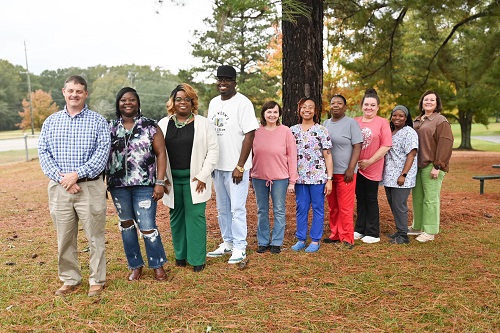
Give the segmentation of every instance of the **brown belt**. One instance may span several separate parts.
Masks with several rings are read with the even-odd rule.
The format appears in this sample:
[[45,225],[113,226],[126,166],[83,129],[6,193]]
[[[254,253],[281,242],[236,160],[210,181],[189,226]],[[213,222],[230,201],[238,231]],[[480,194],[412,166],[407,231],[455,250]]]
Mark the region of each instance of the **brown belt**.
[[102,178],[103,174],[104,173],[102,173],[97,176],[98,177],[93,178],[89,178],[87,177],[78,179],[76,183],[86,182],[90,181],[94,181],[99,179]]

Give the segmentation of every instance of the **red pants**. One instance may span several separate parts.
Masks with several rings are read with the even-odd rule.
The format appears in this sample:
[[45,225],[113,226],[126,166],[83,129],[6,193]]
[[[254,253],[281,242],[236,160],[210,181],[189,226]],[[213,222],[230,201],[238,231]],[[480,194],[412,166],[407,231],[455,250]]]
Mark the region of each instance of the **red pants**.
[[333,174],[332,191],[327,197],[329,209],[329,222],[331,233],[329,237],[330,239],[344,241],[354,245],[354,224],[353,220],[355,191],[356,185],[356,174],[353,175],[353,181],[349,183],[344,183],[344,174]]

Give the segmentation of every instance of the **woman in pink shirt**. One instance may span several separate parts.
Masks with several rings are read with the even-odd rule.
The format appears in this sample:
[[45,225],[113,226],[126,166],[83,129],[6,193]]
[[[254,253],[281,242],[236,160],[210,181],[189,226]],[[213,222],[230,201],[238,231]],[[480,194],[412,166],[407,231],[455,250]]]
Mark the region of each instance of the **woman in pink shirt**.
[[[279,119],[282,114],[282,109],[275,101],[269,101],[263,105],[261,113],[261,127],[256,130],[253,145],[253,166],[251,172],[252,183],[255,193],[258,209],[258,223],[257,234],[258,246],[257,253],[263,253],[268,250],[272,253],[276,254],[280,253],[284,238],[285,226],[285,204],[287,191],[293,194],[295,183],[298,177],[297,170],[297,155],[295,139],[290,129],[280,123]],[[269,208],[269,195],[273,203],[274,223],[272,231],[270,231]]]
[[378,191],[379,183],[382,179],[384,163],[384,156],[390,149],[392,145],[392,136],[389,122],[385,119],[377,115],[379,108],[380,100],[375,89],[367,89],[361,103],[361,107],[363,112],[363,116],[355,118],[361,128],[363,139],[362,149],[360,155],[358,163],[358,173],[356,182],[357,216],[354,235],[354,239],[360,239],[365,243],[375,243],[380,241],[380,224],[378,200]]

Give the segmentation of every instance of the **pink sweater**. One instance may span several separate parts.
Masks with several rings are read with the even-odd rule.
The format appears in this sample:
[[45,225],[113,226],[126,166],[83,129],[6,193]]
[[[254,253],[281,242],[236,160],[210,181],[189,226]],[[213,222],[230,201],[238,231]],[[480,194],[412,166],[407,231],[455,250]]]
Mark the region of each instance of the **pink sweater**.
[[279,125],[275,130],[269,131],[262,127],[256,130],[253,145],[253,166],[251,172],[251,177],[264,180],[280,180],[289,178],[289,184],[294,184],[298,178],[297,167],[297,152],[295,139],[290,129],[283,125]]

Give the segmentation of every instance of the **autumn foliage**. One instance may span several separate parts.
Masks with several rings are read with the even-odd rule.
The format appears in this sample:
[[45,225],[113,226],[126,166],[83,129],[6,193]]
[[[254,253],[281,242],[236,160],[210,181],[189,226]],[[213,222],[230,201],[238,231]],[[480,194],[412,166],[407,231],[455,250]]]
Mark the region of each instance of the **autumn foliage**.
[[[31,97],[33,116],[33,124],[35,129],[40,129],[43,123],[47,117],[58,110],[57,106],[53,100],[50,94],[42,90],[38,90],[32,93],[31,92]],[[22,102],[23,107],[23,111],[18,113],[23,120],[19,123],[15,125],[24,130],[31,128],[31,120],[30,103],[24,98]]]

